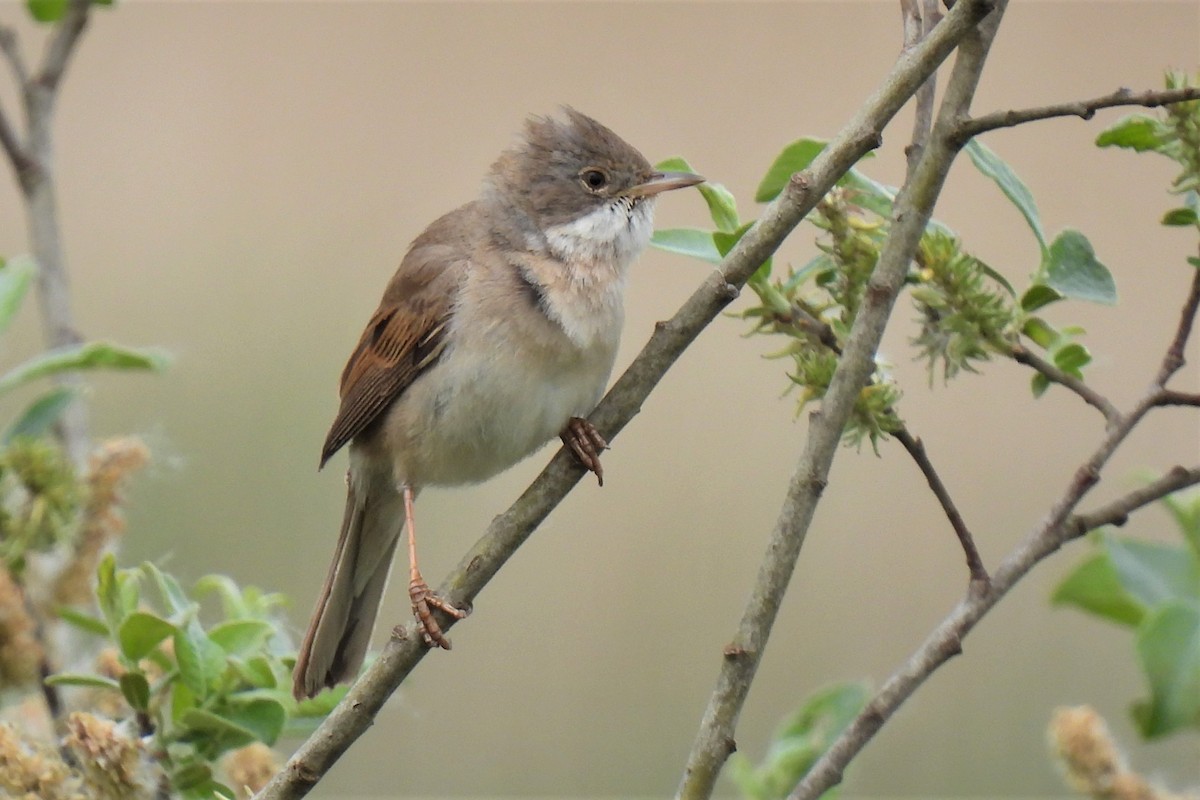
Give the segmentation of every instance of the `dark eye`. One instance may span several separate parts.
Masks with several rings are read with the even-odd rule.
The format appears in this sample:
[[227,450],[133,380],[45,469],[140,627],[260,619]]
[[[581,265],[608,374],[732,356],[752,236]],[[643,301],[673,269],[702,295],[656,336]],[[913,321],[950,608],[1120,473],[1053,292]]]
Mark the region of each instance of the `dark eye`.
[[580,178],[583,183],[589,190],[596,191],[602,189],[608,184],[609,180],[608,176],[604,171],[594,168],[589,168],[580,173]]

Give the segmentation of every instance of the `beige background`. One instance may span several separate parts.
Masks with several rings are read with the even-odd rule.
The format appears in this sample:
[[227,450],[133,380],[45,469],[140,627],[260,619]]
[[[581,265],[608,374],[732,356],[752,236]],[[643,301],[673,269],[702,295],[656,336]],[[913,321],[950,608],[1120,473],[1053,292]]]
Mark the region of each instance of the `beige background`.
[[[317,475],[318,448],[335,408],[337,374],[408,241],[438,214],[473,196],[484,171],[527,114],[570,103],[610,125],[655,160],[678,153],[735,193],[748,217],[757,180],[781,146],[805,134],[832,136],[889,68],[899,44],[897,3],[660,4],[128,3],[98,13],[66,81],[58,129],[61,199],[80,327],[90,336],[169,347],[177,361],[165,377],[100,377],[93,396],[97,434],[140,433],[155,447],[157,464],[133,489],[125,563],[154,558],[189,580],[214,570],[294,596],[293,626],[300,631],[325,570],[341,514],[343,457]],[[745,324],[720,318],[689,351],[606,456],[607,486],[582,483],[480,599],[472,620],[454,630],[455,651],[427,659],[366,737],[339,764],[316,796],[666,796],[673,790],[804,436],[780,364],[760,358],[774,343],[741,337]],[[1143,691],[1127,633],[1047,604],[1050,588],[1086,550],[1076,545],[1043,566],[966,641],[965,654],[941,671],[879,736],[848,775],[849,795],[1044,795],[1064,791],[1045,755],[1043,725],[1057,704],[1094,702],[1126,743],[1135,741],[1126,708]],[[962,593],[966,575],[953,537],[915,469],[894,445],[880,456],[843,450],[739,729],[739,747],[756,760],[778,718],[827,681],[886,678]],[[1088,379],[1123,404],[1138,395],[1173,327],[1196,234],[1157,226],[1174,168],[1164,160],[1091,147],[1113,111],[1090,123],[1062,119],[987,137],[1031,184],[1049,231],[1082,228],[1117,278],[1123,301],[1117,309],[1062,304],[1050,317],[1085,325],[1096,360]],[[902,302],[884,344],[907,391],[902,413],[928,444],[992,566],[1036,522],[1102,432],[1098,417],[1060,389],[1034,403],[1025,370],[1004,363],[932,391],[906,346],[914,313]],[[1195,69],[1200,59],[1200,12],[1195,2],[1016,3],[1004,25],[975,106],[982,111],[1088,97],[1122,86],[1158,87],[1164,66]],[[1019,283],[1035,268],[1036,246],[1013,208],[966,163],[956,167],[938,212],[984,258]],[[546,451],[481,487],[422,495],[423,565],[435,581],[544,464]],[[635,269],[619,370],[704,276],[706,266],[651,251]],[[1200,430],[1194,410],[1157,413],[1116,457],[1096,498],[1113,496],[1138,467],[1196,461]],[[1176,784],[1197,782],[1195,736],[1132,751],[1137,764]],[[897,183],[911,120],[906,113],[890,128],[870,174]],[[27,250],[16,193],[6,183],[0,193],[0,253]],[[678,193],[660,203],[660,224],[704,225],[708,217],[697,193]],[[28,310],[4,357],[14,360],[37,347],[34,314]],[[811,252],[812,227],[800,227],[779,260],[801,264]],[[18,4],[0,6],[32,55],[36,37]],[[1129,526],[1141,535],[1170,535],[1157,509]],[[1200,389],[1200,348],[1179,385]],[[384,619],[407,615],[402,591],[390,595]],[[7,82],[0,96],[11,114],[14,96]]]

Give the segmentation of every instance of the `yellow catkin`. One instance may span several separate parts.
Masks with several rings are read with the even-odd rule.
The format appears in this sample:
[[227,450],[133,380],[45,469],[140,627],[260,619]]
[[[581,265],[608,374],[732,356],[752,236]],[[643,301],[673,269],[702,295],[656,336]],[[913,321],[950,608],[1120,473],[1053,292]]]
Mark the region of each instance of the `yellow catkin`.
[[62,744],[74,754],[80,772],[91,796],[115,800],[134,800],[153,797],[156,783],[140,741],[130,736],[121,725],[85,712],[73,712],[67,719],[67,734]]
[[24,741],[12,727],[5,723],[0,723],[0,796],[22,800],[82,800],[85,796],[80,789],[80,781],[54,749],[40,744]]
[[254,743],[231,752],[222,760],[222,768],[227,778],[227,784],[238,793],[239,800],[246,800],[263,788],[266,784],[281,768],[276,753],[263,743]]
[[149,461],[149,450],[139,439],[131,437],[110,439],[99,446],[90,458],[87,479],[87,501],[82,511],[79,533],[74,553],[70,561],[60,574],[55,586],[54,599],[58,605],[88,606],[92,601],[92,580],[99,562],[111,544],[124,530],[124,521],[119,509],[122,499],[120,491],[124,479]]

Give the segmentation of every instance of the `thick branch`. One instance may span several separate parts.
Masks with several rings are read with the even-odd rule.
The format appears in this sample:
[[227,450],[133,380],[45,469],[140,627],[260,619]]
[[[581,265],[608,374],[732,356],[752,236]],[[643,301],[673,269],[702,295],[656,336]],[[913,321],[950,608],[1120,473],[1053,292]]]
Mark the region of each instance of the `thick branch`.
[[[988,10],[987,5],[959,2],[915,53],[950,27],[967,23],[951,83],[934,132],[917,167],[896,198],[892,229],[878,260],[836,370],[818,411],[812,415],[804,450],[794,472],[756,580],[733,641],[725,648],[725,659],[696,738],[678,794],[682,798],[709,798],[720,770],[733,747],[735,726],[805,539],[834,456],[855,401],[875,366],[874,358],[887,320],[957,150],[949,144],[948,131],[970,104],[987,45],[972,48],[980,54],[976,60],[965,56],[967,46],[974,41],[975,21]],[[1000,0],[991,18],[998,22],[1005,2]],[[978,61],[974,70],[964,70],[963,64]],[[964,20],[963,11],[973,15]]]
[[1073,392],[1088,404],[1100,411],[1109,425],[1114,425],[1121,414],[1106,397],[1090,387],[1080,379],[1063,371],[1055,365],[1046,361],[1020,344],[1013,344],[1008,350],[1008,355],[1017,362],[1029,366],[1052,382],[1063,386]]
[[996,112],[978,117],[964,119],[959,125],[955,135],[963,142],[973,137],[988,131],[1056,117],[1074,116],[1090,120],[1098,109],[1123,106],[1140,106],[1152,108],[1189,100],[1200,99],[1200,86],[1170,90],[1151,90],[1135,93],[1124,87],[1110,94],[1088,100],[1070,102],[1034,108]]
[[[654,386],[697,335],[737,295],[741,286],[847,169],[878,143],[881,129],[983,12],[986,0],[969,0],[921,47],[903,57],[886,81],[857,115],[802,175],[795,176],[783,193],[764,210],[763,216],[669,321],[659,324],[646,346],[605,397],[590,419],[609,441],[633,418]],[[367,730],[385,701],[426,653],[411,622],[393,637],[339,705],[291,758],[283,770],[256,796],[261,800],[304,797],[348,747]],[[581,477],[582,471],[565,452],[560,452],[509,510],[495,519],[484,535],[442,585],[440,592],[458,606],[470,602]]]

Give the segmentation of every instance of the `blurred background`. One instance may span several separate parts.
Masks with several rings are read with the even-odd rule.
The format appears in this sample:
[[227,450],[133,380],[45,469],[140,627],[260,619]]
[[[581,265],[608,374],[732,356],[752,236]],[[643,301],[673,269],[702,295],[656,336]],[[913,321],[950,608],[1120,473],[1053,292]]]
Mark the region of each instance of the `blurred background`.
[[[128,2],[97,12],[66,78],[58,121],[58,184],[77,315],[85,336],[169,348],[176,360],[167,375],[92,379],[95,435],[137,432],[155,449],[155,466],[135,482],[122,562],[156,559],[187,580],[215,571],[291,596],[294,631],[301,633],[333,549],[343,501],[344,454],[318,475],[318,450],[335,409],[338,373],[408,242],[432,219],[475,195],[482,175],[529,113],[549,113],[566,102],[610,125],[654,161],[678,154],[735,194],[749,219],[758,180],[782,146],[804,135],[831,137],[885,75],[901,45],[897,2],[630,4]],[[721,317],[689,349],[606,456],[606,487],[583,481],[479,599],[473,617],[453,631],[455,650],[428,658],[316,792],[319,797],[665,796],[673,792],[806,433],[769,340],[743,337],[745,323]],[[940,671],[884,729],[848,773],[847,796],[1064,794],[1044,744],[1044,726],[1056,705],[1090,702],[1106,715],[1138,766],[1176,785],[1196,782],[1196,737],[1140,747],[1126,712],[1144,691],[1127,632],[1048,605],[1050,589],[1088,549],[1077,543],[1038,568],[965,642],[965,653]],[[737,733],[740,750],[757,761],[780,717],[829,681],[887,678],[963,594],[967,575],[957,543],[920,475],[898,445],[885,443],[880,454],[842,450]],[[1145,387],[1176,323],[1195,233],[1158,226],[1175,166],[1163,159],[1092,147],[1096,134],[1125,110],[996,132],[986,139],[1030,184],[1049,232],[1081,228],[1116,277],[1122,301],[1114,308],[1061,303],[1050,319],[1084,325],[1094,358],[1088,381],[1125,405]],[[1057,387],[1034,402],[1027,370],[1005,363],[933,388],[908,347],[915,312],[902,299],[883,346],[906,392],[900,411],[939,467],[991,567],[1039,520],[1102,433],[1099,416]],[[1195,2],[1013,3],[974,104],[980,112],[1091,97],[1120,87],[1159,88],[1166,67],[1195,71],[1200,58],[1200,9]],[[936,214],[1018,286],[1036,268],[1037,246],[1014,208],[964,160],[956,166]],[[549,448],[483,486],[422,494],[422,566],[434,583],[544,465]],[[634,269],[619,371],[708,273],[703,264],[651,250]],[[1166,410],[1152,416],[1114,459],[1088,508],[1132,485],[1135,469],[1196,462],[1200,441],[1196,411]],[[899,184],[911,112],[891,125],[868,174]],[[0,254],[27,252],[22,209],[10,181],[0,186]],[[701,196],[686,191],[659,203],[659,226],[708,225]],[[3,357],[13,362],[40,347],[33,303]],[[0,6],[32,60],[42,44],[22,5]],[[812,255],[813,227],[801,225],[776,262],[801,264]],[[1155,508],[1135,517],[1128,531],[1170,539],[1168,516]],[[390,593],[380,633],[409,614],[403,591]],[[1179,388],[1200,389],[1200,351],[1194,341]],[[5,81],[0,96],[10,114],[16,99]]]

